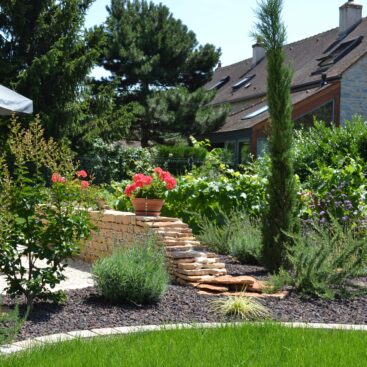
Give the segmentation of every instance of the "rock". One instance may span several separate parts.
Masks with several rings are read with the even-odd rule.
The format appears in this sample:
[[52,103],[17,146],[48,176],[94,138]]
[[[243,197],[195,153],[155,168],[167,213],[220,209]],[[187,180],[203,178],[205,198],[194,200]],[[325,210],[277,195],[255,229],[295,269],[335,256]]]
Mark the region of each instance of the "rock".
[[287,291],[280,291],[280,292],[268,294],[252,292],[226,292],[222,293],[222,295],[227,296],[243,296],[259,298],[274,298],[283,299],[287,296],[289,292]]
[[269,286],[267,282],[263,282],[263,281],[256,280],[254,283],[247,286],[246,291],[251,292],[255,292],[262,293],[266,291],[266,290]]
[[146,226],[153,228],[178,228],[188,228],[188,225],[180,221],[176,221],[178,222],[144,222]]
[[202,283],[200,284],[195,285],[195,287],[203,291],[212,292],[216,292],[214,293],[221,292],[228,292],[228,288],[226,287],[221,286],[217,286],[209,284]]
[[205,255],[205,253],[203,253],[195,251],[174,251],[166,254],[168,256],[175,259],[183,259],[190,258],[201,257]]
[[352,287],[363,289],[367,289],[367,282],[355,279],[350,279],[346,281],[346,284]]
[[217,277],[210,281],[210,284],[214,284],[233,285],[239,285],[243,286],[250,285],[256,282],[256,279],[252,277],[248,276],[238,276],[224,275],[226,276],[221,276]]
[[216,293],[212,293],[203,290],[197,291],[199,292],[197,293],[201,295],[216,296],[232,296],[230,297],[236,296],[240,296],[258,298],[273,298],[284,299],[288,294],[288,292],[286,291],[270,294],[264,294],[252,292],[228,292]]
[[210,275],[196,276],[180,274],[181,273],[176,273],[175,276],[181,279],[185,280],[189,282],[204,283],[209,282],[215,277]]
[[200,269],[202,268],[202,264],[198,264],[194,262],[190,263],[178,263],[177,266],[178,269],[193,270]]
[[181,251],[190,250],[194,248],[193,246],[189,245],[184,245],[182,246],[179,245],[175,246],[166,246],[165,249],[167,252],[177,251]]
[[226,270],[227,269],[197,269],[191,270],[181,269],[177,269],[176,272],[186,275],[195,275],[193,276],[200,275],[223,275],[227,273]]
[[184,263],[178,263],[176,268],[189,270],[200,269],[204,269],[202,268],[209,269],[225,269],[225,264],[223,263],[216,263],[210,264],[212,263],[207,264],[192,262],[194,263],[188,263],[182,262]]

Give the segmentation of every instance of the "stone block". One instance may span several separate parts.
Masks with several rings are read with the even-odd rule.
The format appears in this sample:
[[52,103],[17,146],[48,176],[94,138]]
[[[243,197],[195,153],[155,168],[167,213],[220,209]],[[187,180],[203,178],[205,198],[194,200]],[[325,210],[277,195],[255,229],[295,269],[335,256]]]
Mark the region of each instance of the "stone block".
[[104,222],[115,222],[115,220],[116,216],[113,214],[108,214],[104,213],[101,219],[103,223]]
[[183,269],[179,269],[175,272],[181,274],[193,276],[213,275],[224,275],[227,273],[226,269],[199,269],[191,270]]
[[198,282],[202,283],[206,283],[210,281],[216,277],[214,276],[208,275],[198,276],[194,276],[186,275],[178,273],[175,273],[174,275],[179,278],[185,280],[189,282],[194,282],[198,283]]
[[224,275],[226,276],[222,276],[211,279],[213,280],[208,281],[208,284],[212,284],[231,285],[238,285],[243,286],[250,285],[256,282],[256,278],[249,276],[238,276]]
[[223,286],[217,286],[209,284],[201,283],[200,283],[195,286],[195,287],[203,291],[210,292],[216,292],[214,293],[223,292],[228,292],[228,288]]
[[200,257],[206,254],[195,251],[176,251],[168,254],[168,256],[173,258],[176,259],[183,259]]

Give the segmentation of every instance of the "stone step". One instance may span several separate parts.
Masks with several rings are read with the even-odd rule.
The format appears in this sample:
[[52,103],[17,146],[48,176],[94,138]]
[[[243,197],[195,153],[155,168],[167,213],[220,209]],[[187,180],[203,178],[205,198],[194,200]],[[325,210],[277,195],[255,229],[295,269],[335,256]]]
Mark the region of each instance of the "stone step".
[[157,216],[159,217],[153,216],[155,217],[149,216],[136,216],[136,220],[138,221],[145,222],[177,222],[182,220],[178,218],[165,217]]
[[223,286],[217,286],[209,284],[201,283],[196,285],[195,286],[195,287],[203,291],[210,292],[218,293],[219,292],[228,292],[228,288]]
[[220,259],[218,258],[207,258],[206,256],[202,256],[200,257],[196,257],[192,259],[178,259],[173,261],[177,264],[190,263],[205,264],[209,264],[220,263]]
[[154,229],[158,235],[164,235],[167,233],[173,233],[171,232],[177,233],[183,236],[190,235],[192,235],[192,230],[189,228],[177,228],[163,227],[159,227],[161,228]]
[[267,288],[269,288],[269,284],[266,282],[258,280],[257,280],[252,284],[248,285],[248,286],[246,289],[247,292],[256,292],[261,293],[265,291],[266,291]]
[[185,280],[189,282],[204,283],[208,283],[206,282],[210,281],[216,277],[214,276],[209,275],[197,276],[191,276],[178,273],[174,275],[181,279]]
[[200,269],[190,270],[182,269],[178,269],[174,272],[177,273],[192,276],[212,275],[224,275],[227,273],[226,269]]
[[195,246],[199,246],[202,244],[198,241],[192,240],[170,240],[164,239],[162,240],[163,244],[164,244],[168,246],[173,245],[186,245],[184,244]]
[[224,275],[226,276],[221,276],[213,279],[207,282],[209,284],[228,285],[245,286],[250,285],[256,282],[256,278],[249,276],[238,276]]
[[164,241],[195,241],[200,242],[198,241],[197,241],[195,237],[191,236],[187,236],[186,234],[182,234],[185,236],[178,237],[174,237],[165,235],[164,237]]
[[176,259],[183,259],[200,257],[205,256],[205,253],[203,253],[196,251],[191,250],[189,251],[173,251],[167,254],[167,256]]
[[183,251],[195,249],[195,246],[189,245],[181,245],[176,246],[169,246],[165,247],[165,249],[167,252],[178,251]]
[[197,293],[201,295],[216,296],[228,296],[232,297],[235,296],[259,298],[272,298],[283,299],[287,296],[289,292],[287,291],[281,291],[276,293],[264,294],[253,292],[223,292],[219,293],[210,292],[203,290],[199,290]]
[[151,228],[173,228],[177,229],[180,228],[187,229],[188,227],[188,225],[180,221],[178,222],[141,222],[146,224],[144,225]]
[[210,269],[225,269],[225,264],[223,263],[217,263],[207,264],[199,263],[193,262],[195,263],[183,263],[177,264],[177,268],[180,269],[191,270]]

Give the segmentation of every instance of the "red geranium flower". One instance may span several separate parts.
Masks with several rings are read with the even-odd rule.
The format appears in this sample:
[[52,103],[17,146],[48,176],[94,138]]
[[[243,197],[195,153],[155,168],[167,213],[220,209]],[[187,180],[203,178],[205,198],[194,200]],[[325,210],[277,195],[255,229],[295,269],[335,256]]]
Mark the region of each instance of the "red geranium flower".
[[157,167],[153,170],[154,172],[155,173],[156,173],[161,180],[164,180],[164,176],[165,172],[161,167]]
[[66,181],[65,177],[63,177],[58,173],[53,173],[51,179],[52,182],[55,183],[62,183],[66,182]]
[[166,181],[165,179],[167,189],[170,190],[174,188],[175,188],[177,183],[175,178],[171,176],[172,177],[166,178]]
[[78,177],[85,178],[89,175],[87,173],[85,170],[81,170],[76,173]]
[[84,180],[83,181],[82,179],[81,184],[82,189],[84,189],[88,187],[89,186],[89,182]]
[[135,183],[128,185],[125,189],[125,194],[129,197],[130,197],[132,193],[138,186],[137,187],[136,183]]
[[133,196],[137,198],[160,198],[164,197],[166,191],[173,189],[176,185],[176,181],[174,177],[168,172],[159,167],[153,168],[153,173],[151,176],[138,173],[133,176],[133,183],[129,185],[125,188],[125,194],[129,197]]

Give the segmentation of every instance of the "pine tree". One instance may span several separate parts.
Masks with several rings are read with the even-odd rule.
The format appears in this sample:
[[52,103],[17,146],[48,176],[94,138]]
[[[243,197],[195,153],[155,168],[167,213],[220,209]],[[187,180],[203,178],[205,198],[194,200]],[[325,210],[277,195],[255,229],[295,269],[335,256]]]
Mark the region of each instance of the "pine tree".
[[263,263],[271,271],[277,271],[281,266],[285,266],[285,255],[286,247],[290,242],[287,234],[297,231],[297,208],[296,185],[293,167],[292,143],[293,137],[292,107],[290,91],[292,78],[292,72],[285,64],[285,55],[283,49],[286,38],[286,30],[281,18],[282,0],[264,0],[260,2],[257,14],[258,21],[255,34],[257,40],[261,41],[266,50],[267,64],[267,95],[270,119],[269,153],[271,158],[271,171],[268,186],[268,209],[263,218]]
[[11,0],[0,0],[0,77],[1,83],[32,99],[34,103],[34,112],[40,114],[46,135],[61,139],[68,134],[68,128],[75,118],[75,103],[78,93],[78,87],[83,81],[97,60],[99,55],[98,46],[103,34],[99,28],[85,32],[83,28],[86,11],[94,0]]
[[[166,6],[143,0],[112,0],[106,24],[105,46],[100,65],[113,74],[109,81],[118,81],[116,92],[120,99],[121,104],[133,101],[140,104],[142,113],[137,116],[133,129],[139,137],[143,146],[147,146],[149,141],[158,139],[166,132],[170,132],[179,122],[172,123],[168,106],[173,104],[160,93],[182,87],[174,93],[177,101],[179,93],[181,102],[185,99],[186,92],[193,92],[210,80],[213,68],[219,60],[220,50],[208,44],[199,47],[195,34],[191,31],[179,20],[175,19]],[[161,118],[152,112],[152,97],[156,92],[162,99],[154,99],[155,106],[153,110],[162,110]],[[200,109],[203,103],[194,103],[192,115],[199,111],[204,114],[206,109]],[[208,113],[208,126],[218,117]],[[202,91],[201,96],[203,101],[209,99]],[[193,124],[195,120],[186,122]]]
[[170,136],[189,140],[190,136],[204,134],[209,131],[212,131],[221,125],[227,116],[229,109],[227,105],[213,106],[210,103],[215,96],[215,91],[208,91],[203,88],[199,88],[192,92],[183,87],[178,87],[172,90],[154,93],[152,96],[148,98],[147,110],[150,121],[155,121],[150,132],[151,140],[161,143],[167,143]]

